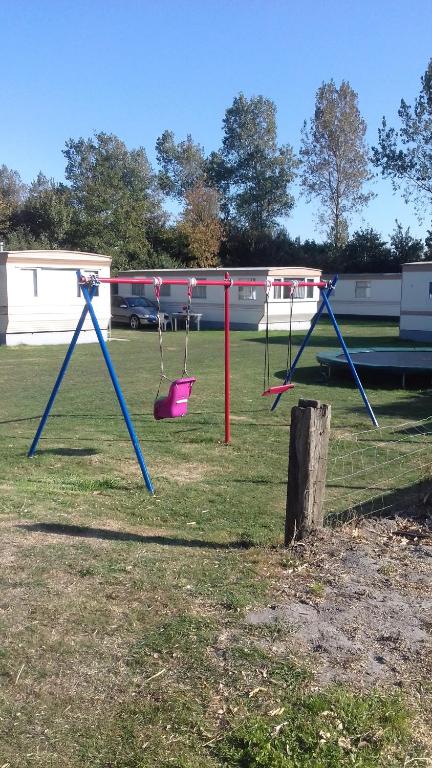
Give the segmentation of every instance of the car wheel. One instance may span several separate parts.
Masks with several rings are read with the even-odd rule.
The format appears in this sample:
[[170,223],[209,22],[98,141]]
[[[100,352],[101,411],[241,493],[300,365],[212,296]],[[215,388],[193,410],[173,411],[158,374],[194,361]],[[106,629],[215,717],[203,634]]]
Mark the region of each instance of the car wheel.
[[133,330],[138,330],[140,326],[140,321],[137,315],[131,315],[129,323],[130,323],[130,328]]

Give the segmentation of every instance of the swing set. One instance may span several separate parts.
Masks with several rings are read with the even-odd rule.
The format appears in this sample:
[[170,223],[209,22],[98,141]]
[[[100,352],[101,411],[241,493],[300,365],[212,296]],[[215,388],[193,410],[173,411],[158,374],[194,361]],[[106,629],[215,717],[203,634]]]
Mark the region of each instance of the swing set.
[[[71,358],[86,318],[89,313],[114,388],[147,489],[153,495],[154,489],[135,430],[92,303],[99,284],[153,284],[158,311],[158,327],[160,358],[160,380],[154,404],[153,416],[157,420],[182,417],[187,414],[188,404],[196,378],[188,375],[187,364],[193,287],[202,285],[224,287],[225,389],[225,444],[231,443],[230,414],[230,290],[233,286],[265,288],[265,344],[263,396],[275,396],[271,410],[275,410],[284,392],[293,389],[292,376],[317,323],[326,309],[368,414],[374,425],[378,424],[358,375],[330,304],[329,298],[337,283],[338,275],[330,281],[307,282],[294,280],[284,281],[273,281],[269,276],[265,281],[233,280],[227,271],[223,280],[186,279],[136,278],[105,278],[93,276],[85,277],[77,269],[77,278],[85,303],[73,336],[28,453],[28,457],[33,457]],[[180,377],[171,381],[167,395],[160,397],[161,389],[167,377],[165,373],[160,297],[162,284],[187,286],[187,303],[185,307],[185,339],[183,369]],[[290,304],[286,370],[283,384],[270,385],[269,301],[271,289],[274,285],[288,287]],[[321,302],[294,360],[292,360],[292,323],[294,302],[298,288],[306,286],[320,288]]]
[[154,418],[157,420],[168,418],[177,418],[187,415],[188,403],[196,378],[192,377],[188,377],[187,369],[188,355],[188,346],[190,327],[190,317],[193,287],[196,285],[196,279],[192,277],[189,282],[187,296],[187,300],[185,320],[185,340],[183,370],[180,378],[172,381],[171,382],[167,397],[159,398],[160,391],[164,380],[167,378],[164,372],[163,337],[162,328],[160,298],[162,279],[155,276],[154,281],[155,298],[156,298],[158,313],[158,327],[160,358],[160,381],[154,404]]

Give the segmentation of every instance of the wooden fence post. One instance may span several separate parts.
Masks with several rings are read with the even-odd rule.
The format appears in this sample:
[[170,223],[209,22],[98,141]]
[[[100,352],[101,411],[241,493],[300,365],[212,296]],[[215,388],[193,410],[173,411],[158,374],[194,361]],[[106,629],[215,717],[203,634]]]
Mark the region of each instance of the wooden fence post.
[[301,539],[306,533],[323,525],[323,508],[327,463],[327,455],[330,430],[331,406],[315,400],[301,400],[298,405],[292,408],[291,417],[286,514],[285,533],[285,546],[291,544],[294,539]]

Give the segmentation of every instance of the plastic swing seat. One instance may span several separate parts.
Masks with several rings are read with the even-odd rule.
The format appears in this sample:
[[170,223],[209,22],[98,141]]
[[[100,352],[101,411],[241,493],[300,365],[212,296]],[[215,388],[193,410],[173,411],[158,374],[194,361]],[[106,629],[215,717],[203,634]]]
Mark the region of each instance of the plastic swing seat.
[[272,386],[262,392],[262,396],[270,396],[279,394],[284,392],[290,389],[294,388],[295,385],[292,383],[286,383],[288,384]]
[[188,401],[190,397],[193,385],[197,379],[193,377],[174,380],[171,384],[167,396],[156,400],[154,404],[154,418],[157,420],[168,418],[176,418],[181,417],[187,414],[188,406]]

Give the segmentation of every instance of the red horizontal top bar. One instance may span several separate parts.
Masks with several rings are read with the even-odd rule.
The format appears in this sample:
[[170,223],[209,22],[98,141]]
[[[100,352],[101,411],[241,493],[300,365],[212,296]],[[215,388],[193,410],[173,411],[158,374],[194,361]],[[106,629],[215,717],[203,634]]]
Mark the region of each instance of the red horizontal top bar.
[[[196,279],[196,285],[199,286],[203,285],[208,286],[224,286],[229,287],[233,286],[246,287],[266,287],[267,283],[264,281],[242,280],[216,280]],[[102,283],[119,284],[143,284],[154,285],[154,278],[106,278],[98,277],[98,282]],[[299,287],[316,287],[323,288],[327,287],[327,282],[321,281],[316,282],[298,281],[284,281],[276,279],[270,283],[274,286],[291,286],[295,285]],[[182,285],[189,286],[191,281],[187,279],[162,279],[160,284],[167,285]]]

